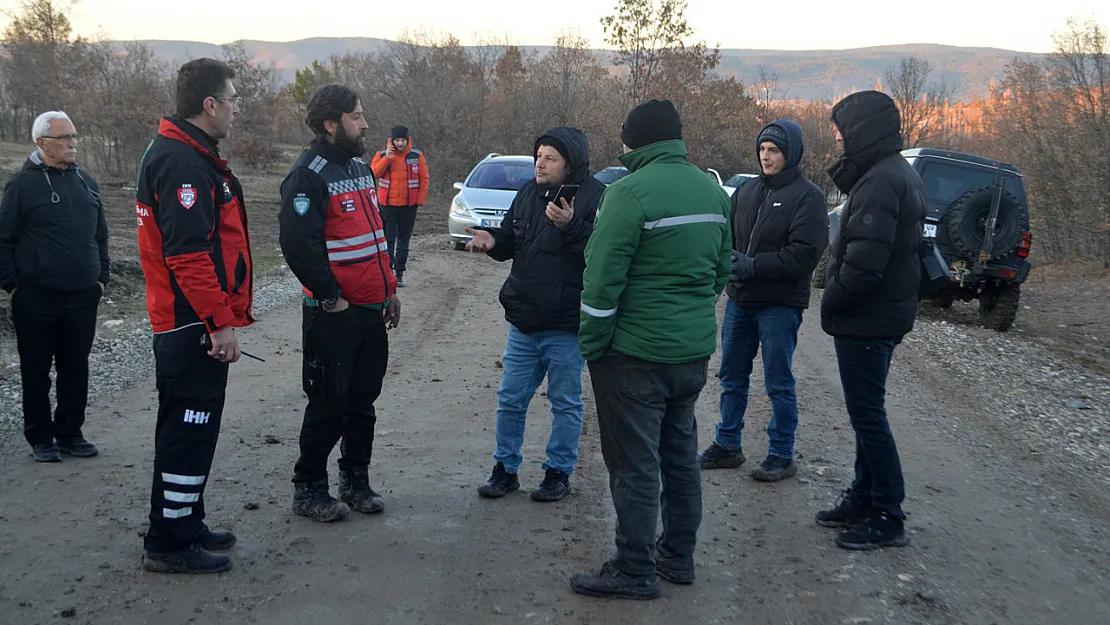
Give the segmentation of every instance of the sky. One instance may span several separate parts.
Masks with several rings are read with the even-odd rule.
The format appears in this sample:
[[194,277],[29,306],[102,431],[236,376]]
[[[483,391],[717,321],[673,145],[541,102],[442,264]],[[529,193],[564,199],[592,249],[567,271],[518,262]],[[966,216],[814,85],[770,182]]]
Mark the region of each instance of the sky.
[[[191,0],[81,0],[68,12],[76,34],[91,36],[104,31],[113,39],[166,39],[225,43],[239,39],[290,41],[318,36],[395,38],[406,30],[453,34],[467,45],[483,39],[527,45],[550,45],[557,33],[574,28],[595,47],[606,47],[599,18],[612,12],[617,0],[494,1],[436,0],[315,3],[285,0],[199,0],[191,11]],[[686,16],[701,40],[726,48],[801,50],[850,48],[910,43],[931,43],[1040,52],[1051,50],[1051,34],[1064,28],[1069,17],[1091,18],[1110,28],[1110,1],[1072,0],[1039,1],[1033,10],[1030,0],[1003,2],[980,0],[857,1],[805,0],[760,3],[719,0],[689,0]],[[19,5],[15,0],[0,0],[0,5],[10,10]]]

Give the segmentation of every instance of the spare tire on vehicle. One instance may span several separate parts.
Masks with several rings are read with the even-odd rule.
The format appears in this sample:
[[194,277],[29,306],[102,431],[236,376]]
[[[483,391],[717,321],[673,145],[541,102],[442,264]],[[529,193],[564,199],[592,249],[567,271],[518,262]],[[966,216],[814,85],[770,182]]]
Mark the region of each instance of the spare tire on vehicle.
[[[995,186],[984,186],[967,191],[952,204],[946,220],[947,232],[953,244],[960,252],[968,257],[977,258],[983,245],[995,190]],[[1007,191],[1003,190],[1001,195],[991,256],[992,259],[1006,257],[1013,253],[1020,242],[1022,234],[1028,230],[1028,214],[1017,198]]]

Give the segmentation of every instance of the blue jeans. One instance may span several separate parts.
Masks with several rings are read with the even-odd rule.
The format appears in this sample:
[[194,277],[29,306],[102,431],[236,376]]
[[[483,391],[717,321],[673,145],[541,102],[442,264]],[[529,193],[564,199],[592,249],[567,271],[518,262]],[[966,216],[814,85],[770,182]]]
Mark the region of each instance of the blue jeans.
[[783,306],[772,306],[761,308],[743,308],[728,300],[722,330],[722,360],[720,372],[722,391],[720,402],[721,419],[716,430],[716,443],[727,450],[742,447],[742,431],[749,397],[750,377],[757,352],[762,348],[766,392],[771,401],[773,415],[768,427],[769,455],[792,459],[794,450],[794,436],[798,421],[798,413],[794,377],[792,373],[792,360],[803,315],[803,309]]
[[508,474],[517,474],[522,461],[521,448],[524,438],[526,415],[531,400],[546,374],[548,380],[548,396],[552,409],[552,428],[546,450],[547,460],[543,465],[543,469],[556,469],[568,475],[572,474],[577,460],[583,413],[581,378],[584,363],[576,333],[554,330],[524,334],[511,324],[503,357],[503,376],[497,392],[496,435],[497,448],[494,457],[495,462],[502,462]]

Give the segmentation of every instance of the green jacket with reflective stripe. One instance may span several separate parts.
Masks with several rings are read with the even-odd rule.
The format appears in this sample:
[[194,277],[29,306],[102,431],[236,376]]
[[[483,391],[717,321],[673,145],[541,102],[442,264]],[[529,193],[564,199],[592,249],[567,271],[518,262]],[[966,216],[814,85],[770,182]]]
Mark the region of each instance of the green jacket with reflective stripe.
[[586,263],[579,340],[583,356],[590,361],[600,359],[609,349],[647,361],[671,364],[687,362],[709,356],[716,350],[716,301],[728,282],[732,249],[729,195],[706,174],[688,162],[685,144],[680,139],[653,143],[625,154],[619,159],[632,172],[606,189],[596,216],[594,231],[585,250]]

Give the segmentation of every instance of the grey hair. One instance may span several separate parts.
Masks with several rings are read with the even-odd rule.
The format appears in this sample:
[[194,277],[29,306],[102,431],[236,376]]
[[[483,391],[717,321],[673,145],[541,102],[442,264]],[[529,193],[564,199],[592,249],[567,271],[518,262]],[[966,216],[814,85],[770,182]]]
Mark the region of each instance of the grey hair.
[[59,111],[49,111],[39,115],[35,120],[32,127],[32,140],[35,141],[49,134],[50,128],[50,123],[55,120],[62,120],[69,121],[72,125],[72,121],[66,113]]

